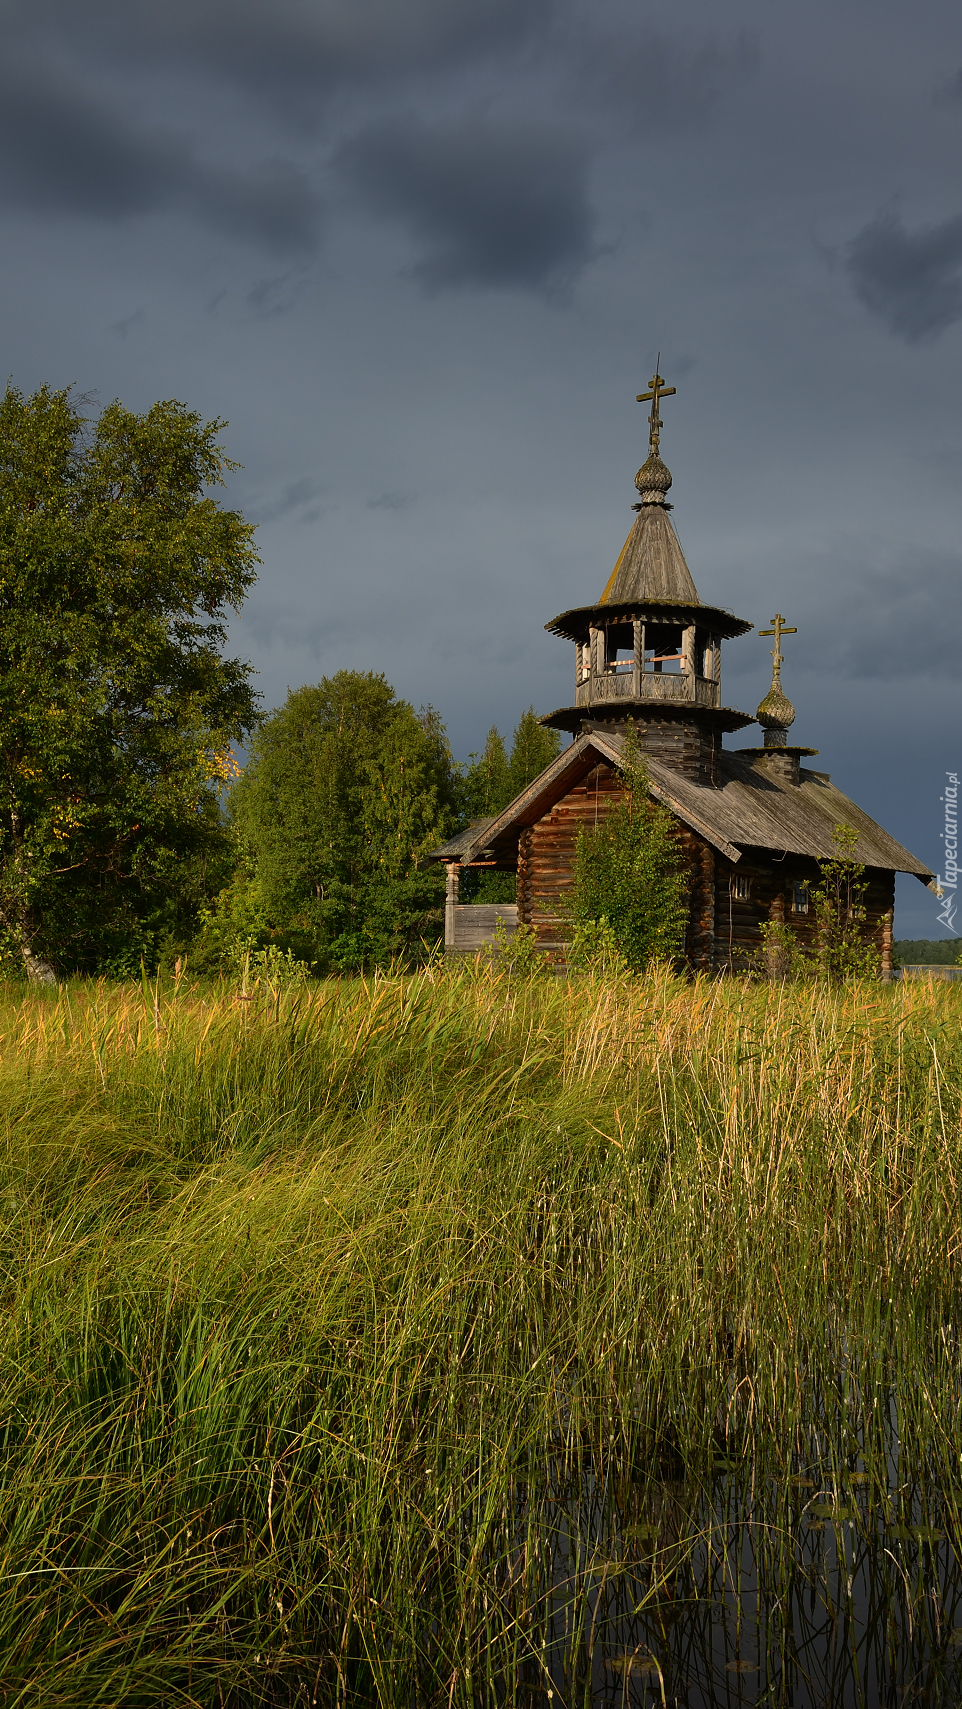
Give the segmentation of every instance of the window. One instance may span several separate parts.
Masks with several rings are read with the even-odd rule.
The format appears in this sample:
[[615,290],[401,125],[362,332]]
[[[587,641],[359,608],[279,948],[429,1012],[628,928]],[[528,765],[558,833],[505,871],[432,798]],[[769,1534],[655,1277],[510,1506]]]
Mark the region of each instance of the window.
[[747,875],[737,875],[732,879],[731,888],[733,898],[740,901],[750,900],[752,879]]
[[807,884],[795,882],[792,887],[792,912],[796,914],[807,914],[809,910],[809,893]]

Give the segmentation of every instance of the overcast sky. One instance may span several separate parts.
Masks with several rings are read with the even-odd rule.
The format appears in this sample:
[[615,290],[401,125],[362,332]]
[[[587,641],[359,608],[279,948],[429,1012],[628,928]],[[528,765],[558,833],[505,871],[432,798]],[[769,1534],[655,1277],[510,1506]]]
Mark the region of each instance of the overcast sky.
[[[9,375],[20,388],[66,384],[141,409],[170,396],[229,422],[223,441],[242,464],[227,497],[260,523],[261,581],[233,628],[233,646],[255,664],[266,705],[340,667],[382,670],[402,695],[441,710],[459,758],[480,747],[492,721],[508,733],[529,702],[541,713],[572,700],[573,647],[543,632],[553,614],[598,597],[632,521],[633,477],[646,452],[646,410],[634,402],[662,351],[661,372],[679,391],[664,404],[663,454],[674,475],[674,517],[700,595],[762,627],[777,609],[800,631],[785,641],[784,686],[798,709],[793,739],[820,749],[818,764],[926,862],[939,862],[944,773],[962,768],[961,643],[962,11],[948,0],[630,4],[622,0],[78,0],[2,0],[5,53],[0,79],[0,217],[5,225],[2,303]],[[725,647],[722,698],[751,713],[769,685],[769,643],[752,634]],[[934,897],[901,880],[897,934],[941,936]]]

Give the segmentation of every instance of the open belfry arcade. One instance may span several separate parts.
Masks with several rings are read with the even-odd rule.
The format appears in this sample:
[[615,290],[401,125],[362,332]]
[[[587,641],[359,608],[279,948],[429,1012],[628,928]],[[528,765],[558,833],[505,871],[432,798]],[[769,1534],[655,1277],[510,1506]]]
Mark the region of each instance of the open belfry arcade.
[[[598,600],[558,614],[545,628],[574,645],[574,702],[547,715],[541,723],[572,734],[570,746],[497,817],[475,823],[433,853],[447,865],[446,950],[469,954],[494,941],[499,918],[509,932],[519,922],[536,928],[539,946],[564,962],[566,917],[558,902],[572,885],[579,830],[599,823],[621,796],[620,763],[630,721],[647,765],[651,795],[673,813],[690,881],[684,959],[692,970],[740,973],[761,967],[762,927],[767,920],[790,924],[804,948],[815,940],[812,890],[820,878],[819,862],[838,854],[832,832],[843,823],[859,833],[852,856],[866,868],[865,937],[878,948],[883,978],[891,978],[895,873],[906,872],[928,885],[934,875],[831,783],[829,773],[809,767],[817,751],[787,742],[796,714],[781,685],[782,638],[797,631],[778,613],[760,633],[773,638],[771,685],[753,717],[723,704],[722,643],[745,636],[754,625],[701,601],[670,517],[672,477],[660,454],[661,400],[676,393],[657,372],[638,401],[649,403],[649,455],[636,477],[635,523]],[[517,874],[517,904],[461,905],[457,897],[460,872],[476,865]],[[764,731],[762,745],[725,750],[721,739],[757,722]]]

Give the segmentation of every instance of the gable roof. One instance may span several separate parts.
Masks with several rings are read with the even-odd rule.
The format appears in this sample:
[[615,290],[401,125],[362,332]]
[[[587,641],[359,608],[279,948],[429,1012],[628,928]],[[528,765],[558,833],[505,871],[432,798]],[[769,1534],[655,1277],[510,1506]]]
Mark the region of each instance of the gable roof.
[[[675,769],[646,756],[652,795],[730,860],[737,862],[748,847],[825,859],[838,853],[831,837],[836,824],[847,823],[859,832],[853,858],[867,866],[911,873],[927,884],[934,874],[830,782],[825,774],[803,770],[799,786],[768,776],[735,754],[721,753],[716,786],[698,784]],[[621,764],[623,736],[596,730],[583,733],[498,816],[477,830],[471,842],[463,833],[432,853],[433,858],[470,862],[481,849],[491,849],[506,858],[513,855],[521,829],[537,822],[599,763]]]

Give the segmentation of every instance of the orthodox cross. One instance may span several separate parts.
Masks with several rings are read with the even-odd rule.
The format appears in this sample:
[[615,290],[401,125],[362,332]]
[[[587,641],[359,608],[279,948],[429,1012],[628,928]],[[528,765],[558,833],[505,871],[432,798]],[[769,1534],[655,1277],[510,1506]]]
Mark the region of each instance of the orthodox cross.
[[773,680],[778,680],[780,673],[780,668],[783,658],[780,649],[780,641],[783,634],[797,633],[797,627],[787,627],[781,614],[777,614],[771,621],[773,626],[770,630],[758,630],[759,636],[775,636],[775,647],[771,650],[774,663]]
[[650,451],[657,455],[659,451],[661,420],[659,410],[660,397],[675,395],[676,388],[666,386],[658,371],[660,352],[654,373],[649,388],[645,393],[638,395],[636,401],[651,401],[652,409],[649,416],[650,432]]

